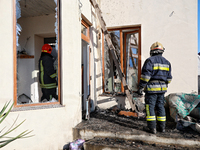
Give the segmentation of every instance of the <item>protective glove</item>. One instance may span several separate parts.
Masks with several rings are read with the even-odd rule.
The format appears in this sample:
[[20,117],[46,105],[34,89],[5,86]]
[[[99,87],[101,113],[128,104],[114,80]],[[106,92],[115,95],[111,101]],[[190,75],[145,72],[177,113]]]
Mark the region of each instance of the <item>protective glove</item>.
[[141,87],[139,87],[139,89],[135,92],[139,95],[143,95],[143,90],[145,90]]

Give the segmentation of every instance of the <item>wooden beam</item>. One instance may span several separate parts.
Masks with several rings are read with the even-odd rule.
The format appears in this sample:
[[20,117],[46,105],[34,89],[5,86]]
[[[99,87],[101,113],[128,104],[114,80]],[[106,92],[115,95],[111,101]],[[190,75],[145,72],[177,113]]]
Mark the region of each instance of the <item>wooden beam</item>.
[[120,67],[121,66],[118,60],[117,59],[116,53],[115,52],[115,48],[112,43],[110,36],[106,27],[106,24],[104,20],[102,15],[101,15],[102,13],[100,9],[98,4],[97,4],[95,0],[90,0],[91,3],[94,7],[102,29],[110,51],[110,53],[114,61],[114,63],[116,67],[120,78],[124,87],[125,92],[128,99],[131,107],[132,108],[132,112],[133,111],[139,112],[138,111],[135,106],[135,102],[133,102],[132,96],[129,89],[127,84],[126,83],[125,77]]
[[17,104],[17,55],[16,40],[16,4],[15,0],[13,0],[13,75],[14,79],[12,80],[14,80],[13,85],[14,86],[13,89],[13,94],[14,108]]

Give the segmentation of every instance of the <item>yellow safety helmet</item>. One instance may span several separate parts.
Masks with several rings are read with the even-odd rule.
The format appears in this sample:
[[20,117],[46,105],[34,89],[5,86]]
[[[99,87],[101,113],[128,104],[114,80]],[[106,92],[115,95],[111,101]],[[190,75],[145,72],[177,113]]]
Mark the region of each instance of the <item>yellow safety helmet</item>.
[[156,42],[152,44],[150,48],[150,55],[152,56],[154,54],[162,54],[163,53],[165,49],[161,43],[157,42]]

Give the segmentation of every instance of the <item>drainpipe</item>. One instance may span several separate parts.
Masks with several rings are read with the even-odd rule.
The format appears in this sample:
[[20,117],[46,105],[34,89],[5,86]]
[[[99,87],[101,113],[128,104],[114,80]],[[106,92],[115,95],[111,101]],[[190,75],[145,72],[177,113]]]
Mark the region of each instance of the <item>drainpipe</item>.
[[90,96],[89,94],[86,100],[86,114],[85,119],[89,120],[90,118],[90,98],[91,100]]

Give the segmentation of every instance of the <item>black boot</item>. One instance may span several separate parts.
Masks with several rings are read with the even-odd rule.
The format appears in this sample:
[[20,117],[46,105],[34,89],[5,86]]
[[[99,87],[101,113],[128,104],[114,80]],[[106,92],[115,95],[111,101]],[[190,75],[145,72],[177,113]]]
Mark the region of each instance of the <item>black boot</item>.
[[163,127],[159,127],[156,129],[160,132],[165,133],[165,128]]
[[144,129],[144,131],[154,134],[156,134],[157,130],[156,132],[156,128],[149,128],[145,126],[143,129]]

